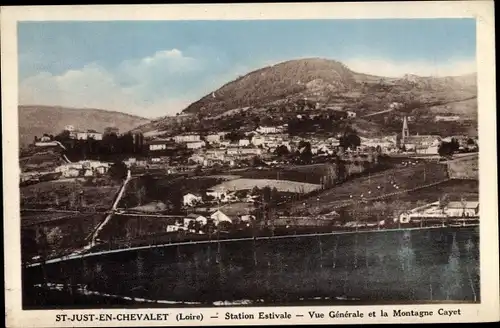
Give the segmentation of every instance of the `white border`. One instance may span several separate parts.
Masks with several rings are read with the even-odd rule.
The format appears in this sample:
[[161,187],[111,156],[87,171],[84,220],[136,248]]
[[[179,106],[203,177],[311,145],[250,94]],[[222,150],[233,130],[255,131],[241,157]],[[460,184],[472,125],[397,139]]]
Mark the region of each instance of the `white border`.
[[[494,12],[493,1],[447,1],[435,2],[424,2],[332,3],[185,5],[83,6],[1,7],[1,44],[3,155],[4,232],[6,323],[8,327],[67,326],[71,323],[55,322],[55,315],[62,313],[100,313],[100,310],[41,310],[23,311],[21,307],[20,220],[19,214],[17,100],[17,48],[16,23],[20,20],[42,21],[49,20],[177,20],[306,19],[411,18],[442,18],[475,17],[477,22],[478,107],[479,117],[480,158],[479,162],[481,219],[480,238],[481,297],[482,303],[478,305],[445,305],[446,309],[460,308],[463,315],[453,317],[437,316],[421,318],[412,317],[394,318],[332,319],[326,318],[313,321],[307,318],[307,311],[321,311],[327,314],[331,310],[355,310],[353,306],[317,306],[280,308],[292,313],[299,311],[306,315],[302,318],[283,321],[270,320],[228,321],[223,320],[223,313],[228,312],[258,313],[259,308],[175,309],[122,310],[110,309],[105,313],[170,313],[171,321],[72,322],[70,326],[135,326],[139,325],[160,326],[171,325],[312,324],[448,322],[478,322],[499,321],[498,221],[496,172],[496,122],[494,40]],[[398,309],[439,310],[439,305],[385,306],[357,306],[363,312]],[[204,321],[175,322],[175,314],[180,313],[203,313]],[[222,319],[215,320],[206,319],[216,311]]]

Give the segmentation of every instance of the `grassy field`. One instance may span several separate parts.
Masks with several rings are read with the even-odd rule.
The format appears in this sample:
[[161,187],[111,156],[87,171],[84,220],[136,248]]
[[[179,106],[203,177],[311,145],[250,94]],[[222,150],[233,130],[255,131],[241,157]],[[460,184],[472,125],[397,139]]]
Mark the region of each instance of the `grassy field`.
[[[22,248],[22,255],[25,260],[29,260],[34,256],[45,256],[49,258],[55,257],[70,253],[85,246],[88,242],[86,239],[94,230],[100,222],[104,221],[104,214],[77,214],[75,215],[43,212],[39,213],[29,212],[31,213],[21,215],[22,229],[21,228]],[[53,220],[47,222],[51,217]]]
[[154,235],[157,236],[165,235],[167,232],[167,226],[175,224],[178,219],[182,219],[183,217],[175,218],[152,217],[137,215],[132,216],[118,215],[113,215],[112,219],[109,222],[100,232],[100,239],[112,245],[109,246],[113,247],[113,244],[117,244],[126,245],[127,243],[136,242],[143,238]]
[[289,203],[284,205],[282,209],[287,210],[293,214],[316,214],[329,212],[334,207],[348,200],[360,200],[364,198],[370,198],[417,187],[446,179],[447,175],[446,165],[434,163],[420,163],[409,168],[399,169],[392,169],[379,173],[354,179],[302,200]]
[[393,218],[403,211],[409,210],[422,205],[438,201],[443,195],[447,195],[451,201],[459,201],[463,198],[470,201],[477,201],[479,198],[479,186],[477,180],[449,180],[437,185],[393,196],[379,200],[359,204],[350,205],[340,210],[343,215],[343,221],[359,219],[357,220],[376,222]]
[[[175,202],[177,203],[182,202],[182,196],[187,193],[201,193],[210,188],[226,180],[227,177],[198,176],[192,177],[186,177],[182,176],[176,177],[141,177],[133,179],[128,185],[118,207],[125,208],[130,208],[156,201],[160,201],[164,203]],[[138,196],[139,191],[143,188],[144,192],[142,196]]]
[[61,181],[56,180],[43,182],[23,187],[20,189],[21,197],[21,207],[34,208],[74,209],[81,208],[101,210],[105,210],[109,209],[114,198],[119,188],[117,185],[104,185],[100,186],[92,185],[88,185],[84,182],[77,180],[67,180]]
[[479,179],[478,156],[473,157],[468,157],[463,159],[457,160],[450,162],[448,167],[449,171],[450,177],[458,179]]
[[315,184],[321,183],[321,179],[333,169],[335,165],[326,163],[324,164],[317,164],[300,166],[286,167],[267,167],[260,170],[253,168],[238,173],[242,178],[263,179],[280,179],[299,182]]
[[275,188],[279,191],[285,192],[300,193],[308,193],[321,188],[320,184],[314,184],[285,180],[263,179],[252,179],[242,178],[223,182],[211,188],[218,190],[234,191],[239,190],[250,190],[255,187],[262,188],[268,186],[271,188]]
[[64,163],[63,159],[61,157],[61,151],[58,149],[53,149],[40,148],[36,149],[31,149],[28,151],[23,153],[21,158],[19,160],[20,167],[23,172],[35,171],[41,171],[52,170],[56,167]]

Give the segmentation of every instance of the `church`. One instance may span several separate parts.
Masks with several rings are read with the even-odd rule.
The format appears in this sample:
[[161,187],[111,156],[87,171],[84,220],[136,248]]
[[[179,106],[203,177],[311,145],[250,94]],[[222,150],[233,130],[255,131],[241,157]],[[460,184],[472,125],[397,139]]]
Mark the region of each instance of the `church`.
[[407,117],[405,115],[403,122],[402,132],[400,138],[398,138],[399,142],[399,148],[405,150],[409,152],[414,152],[420,154],[437,155],[439,147],[442,141],[441,137],[437,135],[411,135],[409,130]]

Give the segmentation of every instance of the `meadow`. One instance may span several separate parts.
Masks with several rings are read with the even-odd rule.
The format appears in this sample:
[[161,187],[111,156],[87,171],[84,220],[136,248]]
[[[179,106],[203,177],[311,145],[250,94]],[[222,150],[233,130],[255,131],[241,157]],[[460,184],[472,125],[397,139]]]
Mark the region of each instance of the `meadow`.
[[359,202],[364,199],[373,198],[442,181],[448,179],[446,165],[434,163],[420,163],[416,165],[406,168],[391,169],[370,175],[360,177],[350,180],[304,199],[283,205],[282,210],[286,210],[293,214],[301,215],[327,213],[348,201]]
[[85,208],[85,210],[106,210],[110,208],[113,200],[119,190],[119,186],[112,184],[97,185],[92,183],[86,183],[85,180],[71,179],[73,180],[55,180],[42,182],[20,188],[21,200],[21,207],[32,208],[42,208],[65,209],[73,210]]

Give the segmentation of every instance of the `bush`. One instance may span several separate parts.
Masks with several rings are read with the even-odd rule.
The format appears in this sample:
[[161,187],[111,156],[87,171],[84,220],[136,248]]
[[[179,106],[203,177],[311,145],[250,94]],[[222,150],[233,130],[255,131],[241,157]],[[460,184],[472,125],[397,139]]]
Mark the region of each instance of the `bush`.
[[123,162],[115,162],[110,168],[108,172],[109,176],[114,180],[124,180],[127,175],[128,170],[126,166]]

